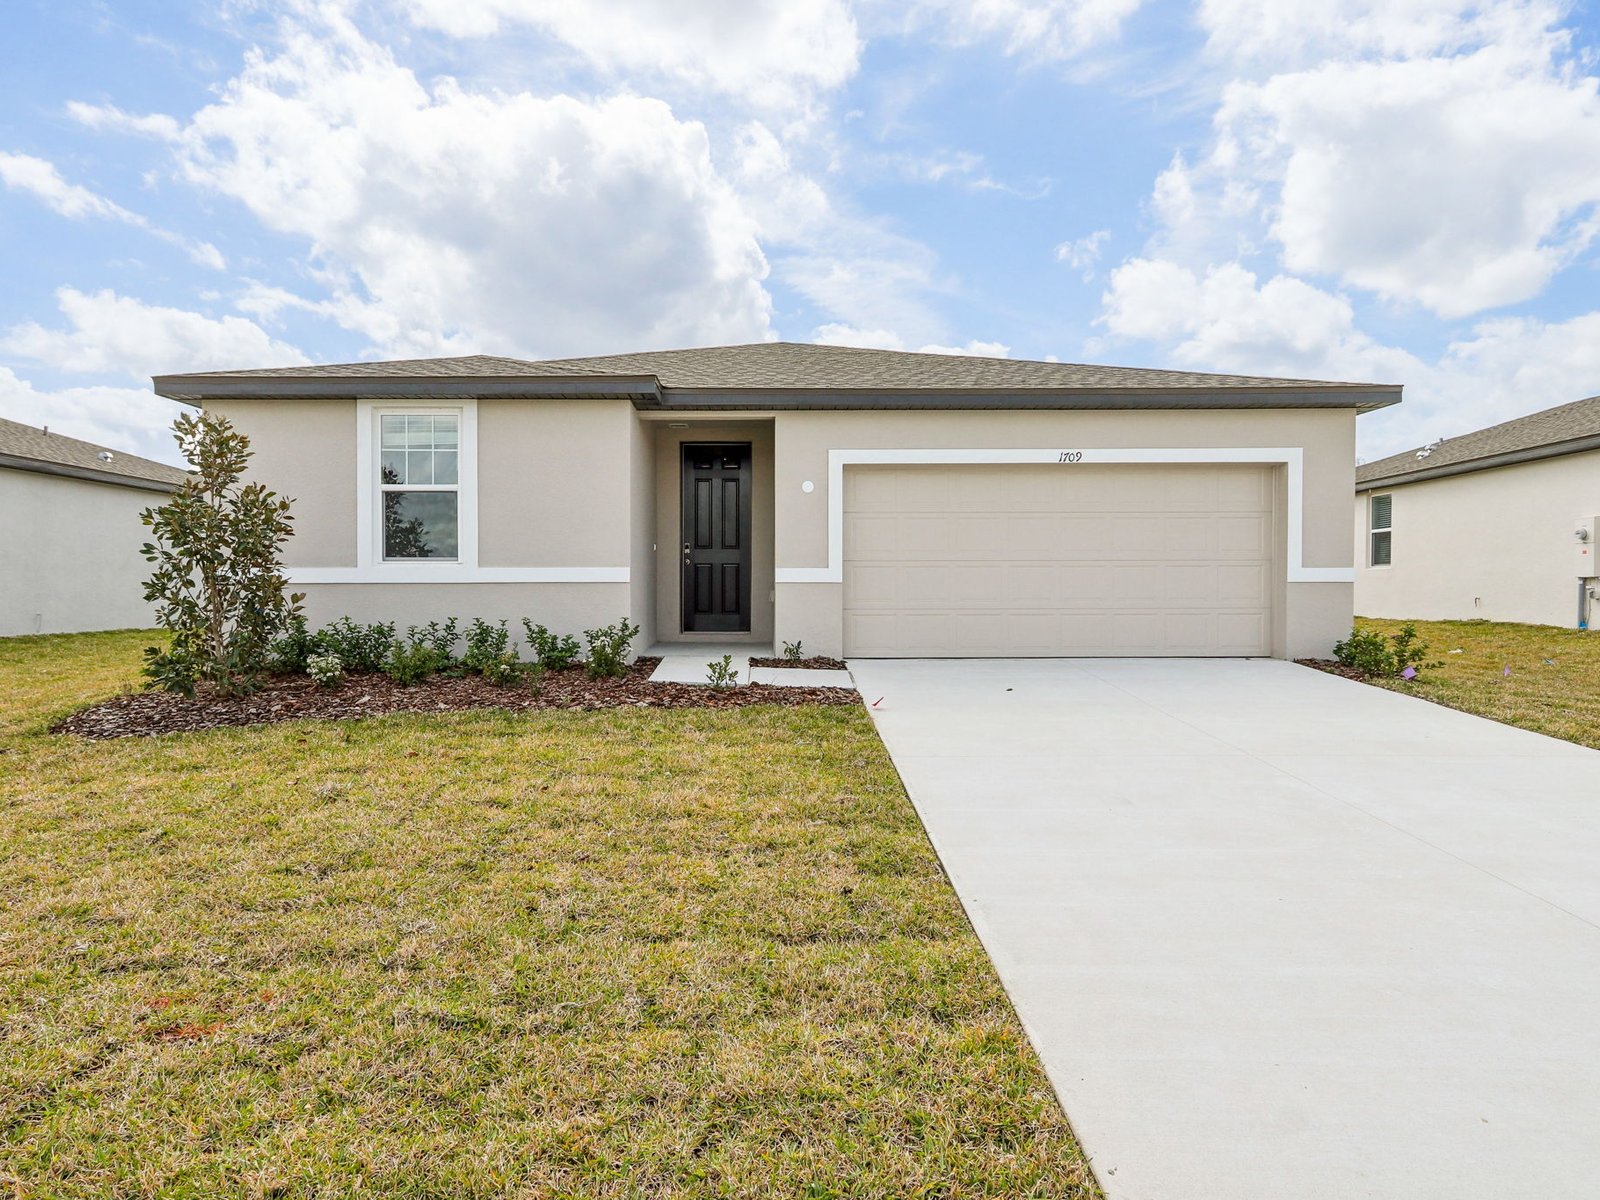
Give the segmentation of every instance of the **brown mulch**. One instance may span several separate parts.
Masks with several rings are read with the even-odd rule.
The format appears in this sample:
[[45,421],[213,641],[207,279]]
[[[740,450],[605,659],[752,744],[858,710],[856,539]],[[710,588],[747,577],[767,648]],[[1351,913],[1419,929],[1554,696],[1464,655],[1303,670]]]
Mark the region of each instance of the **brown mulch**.
[[687,708],[736,708],[755,705],[842,705],[859,703],[859,693],[849,688],[748,685],[722,690],[700,685],[649,682],[659,658],[639,658],[622,678],[591,680],[580,668],[544,674],[536,691],[520,683],[501,687],[477,677],[451,678],[439,676],[405,687],[380,674],[351,675],[338,689],[322,689],[306,676],[275,677],[257,692],[244,696],[198,695],[194,698],[156,691],[117,696],[74,713],[52,727],[54,731],[96,739],[141,736],[306,719],[351,719],[398,712],[443,712],[493,708],[515,711],[550,709],[587,710],[622,707]]
[[1299,664],[1344,678],[1359,681],[1366,681],[1367,677],[1357,669],[1340,663],[1334,660],[1308,658],[1294,660]]
[[846,663],[840,659],[824,656],[813,656],[805,658],[793,659],[775,657],[767,658],[750,658],[751,665],[755,667],[771,668],[818,669],[843,670],[847,668]]

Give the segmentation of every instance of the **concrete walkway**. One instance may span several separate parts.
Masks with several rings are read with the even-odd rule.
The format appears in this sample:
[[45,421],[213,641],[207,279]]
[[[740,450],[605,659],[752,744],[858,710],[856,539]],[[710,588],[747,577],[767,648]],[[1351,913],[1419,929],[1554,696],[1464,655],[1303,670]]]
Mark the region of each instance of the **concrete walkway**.
[[1600,754],[1280,661],[854,661],[852,671],[890,752],[1109,1196],[1116,1200],[1457,1200],[1600,1196]]

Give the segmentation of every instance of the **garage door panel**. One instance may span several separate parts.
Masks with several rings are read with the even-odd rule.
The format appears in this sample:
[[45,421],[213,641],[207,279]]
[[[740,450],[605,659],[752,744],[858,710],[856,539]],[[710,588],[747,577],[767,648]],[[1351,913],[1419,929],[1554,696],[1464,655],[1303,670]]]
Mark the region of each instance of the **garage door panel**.
[[853,466],[846,471],[845,610],[846,652],[862,656],[1263,654],[1270,651],[1276,491],[1269,468],[1253,466],[1090,466]]
[[1260,612],[1218,612],[1217,617],[1217,652],[1224,654],[1254,654],[1260,652],[1254,648],[1264,643],[1268,636],[1267,616]]
[[1229,516],[1216,518],[1218,553],[1226,555],[1247,555],[1255,557],[1265,556],[1269,549],[1269,525],[1265,516]]

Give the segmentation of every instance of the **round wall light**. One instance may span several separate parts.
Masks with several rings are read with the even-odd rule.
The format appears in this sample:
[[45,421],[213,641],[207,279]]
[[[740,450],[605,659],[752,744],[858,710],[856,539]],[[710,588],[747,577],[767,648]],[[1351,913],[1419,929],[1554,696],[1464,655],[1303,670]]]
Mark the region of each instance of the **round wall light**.
[[809,480],[802,482],[801,489],[803,492],[808,494],[814,492],[815,486],[813,482]]

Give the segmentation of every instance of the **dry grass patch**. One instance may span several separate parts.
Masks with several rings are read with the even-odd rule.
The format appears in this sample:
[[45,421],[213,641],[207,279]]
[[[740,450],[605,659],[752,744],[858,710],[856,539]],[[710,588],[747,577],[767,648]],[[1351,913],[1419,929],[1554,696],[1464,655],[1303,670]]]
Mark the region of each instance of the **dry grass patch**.
[[765,1197],[1092,1196],[1086,1168],[1018,1024],[937,863],[865,714],[858,708],[415,714],[348,723],[306,722],[98,744],[39,732],[55,717],[132,676],[144,634],[0,641],[0,888],[0,1188],[24,1196]]
[[[1505,723],[1600,749],[1600,633],[1545,626],[1473,621],[1414,622],[1438,667],[1424,670],[1417,681],[1372,680],[1375,684]],[[1403,622],[1360,618],[1356,626],[1389,635],[1397,631]]]

